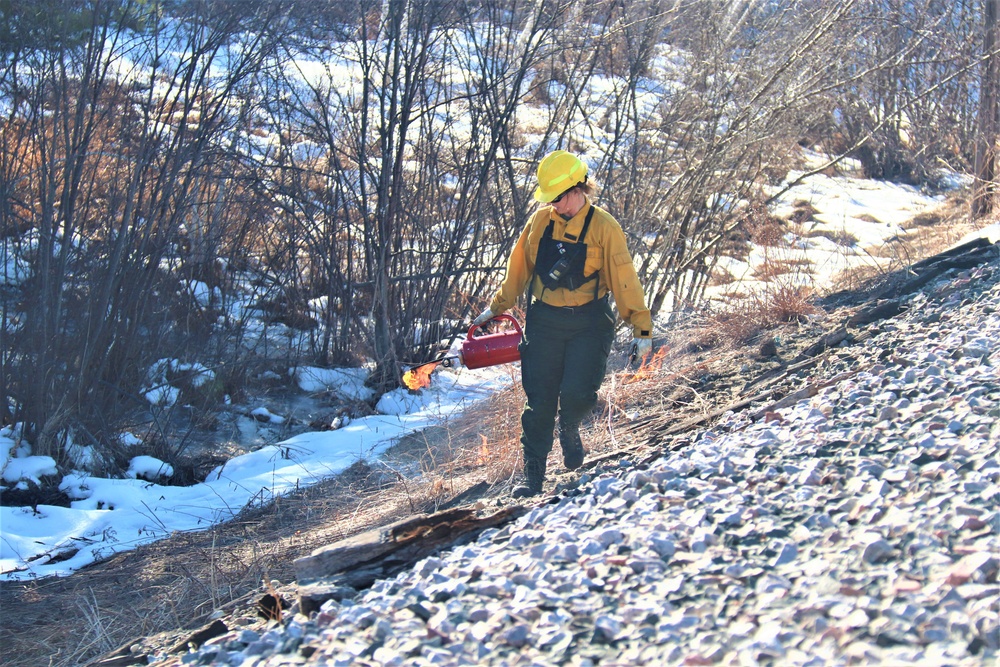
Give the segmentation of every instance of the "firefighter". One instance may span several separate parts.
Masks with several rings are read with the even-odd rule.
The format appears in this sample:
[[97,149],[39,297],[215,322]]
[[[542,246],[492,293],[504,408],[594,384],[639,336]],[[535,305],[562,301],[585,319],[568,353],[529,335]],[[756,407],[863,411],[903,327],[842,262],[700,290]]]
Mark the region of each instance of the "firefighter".
[[559,149],[546,156],[538,165],[534,197],[541,205],[526,224],[508,260],[504,281],[487,309],[472,322],[479,326],[514,306],[517,298],[528,289],[528,303],[523,339],[520,346],[522,383],[527,399],[521,417],[525,483],[512,490],[515,497],[535,496],[542,491],[557,415],[559,438],[565,467],[571,470],[581,467],[585,453],[579,431],[580,423],[595,406],[615,334],[615,316],[608,299],[612,294],[620,317],[632,326],[634,337],[629,354],[642,359],[652,353],[651,318],[621,226],[609,213],[591,203],[595,190],[588,178],[588,166],[575,155]]

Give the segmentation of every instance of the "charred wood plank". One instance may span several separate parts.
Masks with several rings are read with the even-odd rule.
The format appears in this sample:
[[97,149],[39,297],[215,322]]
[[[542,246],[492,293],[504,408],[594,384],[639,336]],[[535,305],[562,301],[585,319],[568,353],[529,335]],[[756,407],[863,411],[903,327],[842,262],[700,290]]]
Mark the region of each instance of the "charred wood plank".
[[[850,342],[851,336],[848,332],[846,327],[841,327],[833,331],[824,335],[815,343],[800,352],[799,356],[793,361],[793,365],[797,362],[807,365],[813,358],[829,349],[836,347],[845,341]],[[790,367],[788,371],[794,371],[795,369]]]
[[503,524],[520,516],[526,511],[521,505],[507,507],[487,516],[478,516],[475,510],[468,508],[453,509],[432,514],[410,517],[384,527],[376,528],[317,549],[310,555],[292,561],[299,584],[311,584],[324,581],[337,586],[361,589],[371,585],[377,579],[392,574],[440,549],[455,545],[474,537],[487,528]]
[[[744,385],[742,393],[759,386],[772,385],[789,378],[792,374],[820,363],[826,357],[823,353],[845,340],[853,341],[852,337],[843,328],[823,336],[819,341],[803,351],[786,365],[764,373]],[[758,392],[764,391],[758,388]]]
[[934,279],[949,271],[968,269],[996,259],[1000,245],[992,243],[987,239],[980,237],[960,246],[948,250],[915,263],[910,267],[909,271],[914,277],[899,285],[888,288],[883,291],[883,295],[892,294],[897,298],[915,292]]
[[193,648],[198,648],[210,639],[220,636],[229,631],[227,626],[222,620],[216,620],[197,630],[186,639],[180,642],[171,648],[169,652],[173,654],[186,652]]
[[997,247],[988,238],[982,237],[977,237],[964,244],[951,248],[916,262],[912,265],[914,269],[920,269],[937,263],[943,260],[951,260],[965,256],[976,256],[981,250]]
[[[950,272],[969,269],[995,259],[1000,251],[1000,245],[994,244],[985,238],[978,238],[915,263],[907,270],[912,277],[899,284],[885,288],[879,296],[876,304],[861,311],[847,321],[848,326],[857,326],[893,317],[907,310],[903,297],[917,291],[933,280]],[[892,298],[883,298],[891,294]]]
[[879,301],[876,305],[858,312],[847,321],[847,326],[859,326],[891,318],[909,309],[903,303],[902,299],[896,299]]

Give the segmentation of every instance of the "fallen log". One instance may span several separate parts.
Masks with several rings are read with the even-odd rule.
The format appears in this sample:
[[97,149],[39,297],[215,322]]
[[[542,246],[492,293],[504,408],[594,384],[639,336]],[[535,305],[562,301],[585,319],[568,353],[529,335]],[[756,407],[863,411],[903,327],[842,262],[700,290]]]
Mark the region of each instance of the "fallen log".
[[186,652],[194,648],[198,648],[211,639],[222,635],[229,631],[227,626],[222,620],[216,620],[203,626],[188,637],[175,645],[168,651],[173,654]]
[[483,530],[503,524],[524,514],[527,510],[521,505],[512,505],[485,516],[480,516],[472,508],[459,508],[426,515],[413,516],[383,527],[373,529],[317,549],[311,555],[294,560],[293,565],[299,585],[300,605],[303,612],[318,609],[324,600],[343,597],[345,591],[357,591],[371,586],[377,579],[389,577],[441,549],[457,545],[475,538]]

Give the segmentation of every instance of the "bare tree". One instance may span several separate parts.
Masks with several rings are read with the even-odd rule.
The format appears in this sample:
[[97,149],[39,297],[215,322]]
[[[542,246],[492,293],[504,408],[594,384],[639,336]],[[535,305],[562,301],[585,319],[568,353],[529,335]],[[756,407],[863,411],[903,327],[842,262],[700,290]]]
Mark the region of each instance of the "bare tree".
[[1000,23],[997,18],[1000,11],[1000,0],[984,0],[984,59],[980,90],[979,124],[975,157],[975,182],[971,208],[973,219],[981,218],[993,210],[995,203],[997,172],[997,142],[1000,135],[1000,46]]
[[[358,76],[350,82],[338,81],[329,67],[276,84],[291,92],[286,105],[270,103],[272,121],[297,142],[311,141],[322,149],[315,155],[282,154],[279,192],[292,204],[289,213],[303,226],[309,259],[299,267],[315,267],[310,293],[327,297],[326,328],[345,335],[323,338],[319,358],[343,357],[349,349],[375,358],[378,369],[372,383],[385,388],[397,384],[401,360],[424,359],[470,310],[470,301],[491,285],[516,237],[517,226],[529,206],[521,182],[524,169],[517,159],[516,111],[522,100],[524,83],[541,50],[552,12],[539,2],[510,13],[494,3],[468,9],[400,1],[385,3],[356,3],[353,15],[357,33],[337,42],[319,40],[298,47],[317,61],[345,63]],[[358,347],[358,333],[366,338],[363,350]]]
[[[234,116],[230,107],[239,85],[268,55],[269,26],[279,25],[280,7],[271,5],[266,16],[210,4],[188,22],[166,29],[142,2],[94,3],[87,8],[86,20],[57,23],[74,32],[57,36],[53,48],[32,50],[30,58],[14,65],[5,81],[5,96],[17,101],[2,133],[12,156],[3,187],[24,205],[5,211],[4,228],[28,229],[33,236],[32,277],[21,305],[23,324],[2,352],[17,415],[42,451],[56,454],[55,445],[69,426],[98,430],[130,404],[153,355],[166,349],[151,349],[150,342],[170,341],[177,321],[172,309],[181,295],[178,278],[163,270],[164,261],[184,245],[186,232],[193,229],[201,244],[209,238],[201,196],[226,196],[219,185],[226,172],[211,176],[226,151],[224,136]],[[257,29],[239,49],[230,49],[252,24]],[[213,69],[224,60],[226,75],[218,78]],[[200,248],[198,263],[212,250]],[[178,354],[186,343],[174,338]]]
[[[717,257],[746,218],[745,202],[753,201],[796,141],[800,121],[811,113],[809,107],[825,71],[814,66],[821,57],[825,63],[835,43],[835,32],[855,3],[797,3],[795,12],[785,5],[756,3],[667,5],[650,15],[653,22],[665,21],[678,32],[663,56],[674,78],[674,86],[665,91],[658,104],[632,116],[624,135],[637,145],[629,153],[617,154],[609,170],[616,188],[607,195],[614,211],[620,210],[623,227],[635,237],[635,252],[654,314],[665,308],[675,313],[698,302]],[[635,51],[639,58],[649,58],[649,49]]]

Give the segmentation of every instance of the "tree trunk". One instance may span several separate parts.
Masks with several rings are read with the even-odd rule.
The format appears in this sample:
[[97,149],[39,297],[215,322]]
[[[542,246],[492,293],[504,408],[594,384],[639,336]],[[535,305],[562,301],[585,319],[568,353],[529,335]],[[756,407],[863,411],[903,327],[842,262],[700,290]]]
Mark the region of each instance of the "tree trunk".
[[996,190],[996,148],[998,132],[1000,128],[1000,57],[995,51],[1000,46],[999,31],[997,19],[1000,12],[1000,0],[985,0],[984,12],[985,22],[984,51],[985,56],[980,94],[979,131],[975,159],[975,179],[971,210],[972,220],[981,218],[993,210]]

